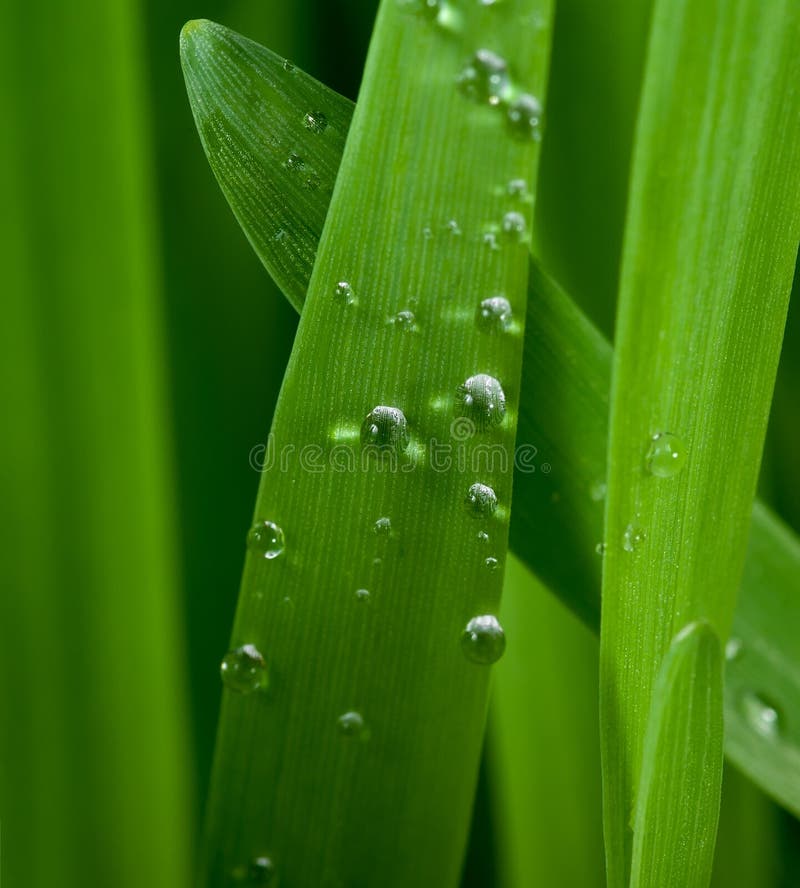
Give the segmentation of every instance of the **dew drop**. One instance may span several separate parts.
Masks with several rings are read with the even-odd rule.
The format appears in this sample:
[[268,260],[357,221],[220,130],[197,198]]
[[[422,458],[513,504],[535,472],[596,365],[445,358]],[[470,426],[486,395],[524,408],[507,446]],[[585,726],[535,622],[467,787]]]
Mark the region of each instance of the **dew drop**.
[[270,858],[263,856],[253,858],[248,868],[248,881],[251,886],[268,885],[271,883],[275,873],[275,868]]
[[503,295],[496,295],[481,301],[478,309],[476,321],[478,326],[483,332],[498,333],[508,331],[512,321],[512,309],[509,301]]
[[354,303],[355,299],[355,295],[352,287],[350,283],[346,281],[338,281],[334,288],[334,298],[343,305],[350,305]]
[[429,240],[433,238],[433,229],[429,226],[424,226],[422,232],[423,236],[425,240]]
[[305,113],[303,121],[306,128],[315,133],[320,134],[324,132],[328,124],[327,118],[322,112],[316,111]]
[[492,251],[498,251],[500,248],[497,238],[497,233],[491,229],[483,233],[482,240],[485,246]]
[[776,738],[780,732],[780,715],[778,709],[770,702],[758,694],[750,692],[745,694],[742,700],[742,707],[743,713],[748,722],[757,733],[768,738]]
[[490,556],[485,559],[484,564],[487,569],[491,571],[496,571],[499,566],[499,561],[496,557]]
[[398,0],[398,4],[402,10],[416,13],[430,20],[436,20],[442,10],[443,6],[442,0]]
[[480,543],[488,544],[490,540],[489,534],[485,531],[481,531],[477,533],[477,538]]
[[509,211],[503,216],[502,225],[502,230],[504,235],[507,239],[519,242],[525,239],[526,235],[526,221],[524,216],[520,213],[516,211]]
[[507,112],[507,125],[510,132],[514,137],[524,140],[540,141],[542,126],[542,108],[540,102],[533,96],[529,94],[522,94],[509,105]]
[[606,554],[607,546],[606,542],[599,542],[595,547],[595,552],[602,557]]
[[673,434],[664,432],[654,435],[650,441],[645,458],[645,464],[648,471],[653,475],[660,478],[667,478],[675,476],[682,468],[685,462],[686,450],[681,440]]
[[635,552],[644,542],[646,538],[646,532],[641,526],[635,523],[630,523],[626,528],[623,535],[623,549],[628,552]]
[[407,309],[398,312],[390,319],[390,323],[399,329],[405,332],[413,332],[417,330],[417,322],[415,313]]
[[284,166],[288,169],[293,170],[302,170],[305,166],[305,161],[300,156],[293,152],[289,154],[288,159],[284,162]]
[[346,736],[352,736],[356,737],[362,735],[365,726],[363,717],[357,711],[349,711],[340,716],[338,720],[338,726],[341,733]]
[[504,632],[497,618],[493,615],[480,615],[471,619],[464,630],[461,641],[463,651],[470,661],[483,665],[490,665],[499,660],[505,649],[506,642]]
[[409,440],[406,417],[400,409],[395,407],[379,405],[372,409],[363,420],[361,431],[361,442],[363,446],[370,446],[398,453],[404,452],[408,448]]
[[247,544],[252,551],[269,560],[276,558],[283,553],[285,546],[285,540],[283,531],[278,525],[271,521],[264,520],[255,522],[248,533]]
[[283,69],[288,72],[295,72],[295,66],[292,62],[287,59],[283,60]]
[[374,531],[378,536],[387,537],[391,535],[391,519],[388,517],[381,517],[374,523]]
[[499,381],[490,375],[484,374],[477,374],[468,378],[463,384],[458,387],[456,394],[456,414],[471,419],[478,429],[482,430],[501,423],[505,415],[505,394]]
[[513,198],[517,198],[524,201],[528,199],[530,195],[529,194],[526,180],[521,178],[517,178],[509,181],[506,187],[507,194]]
[[595,502],[600,502],[605,499],[607,488],[606,482],[602,480],[597,480],[591,484],[589,492],[590,494],[590,498]]
[[458,223],[455,219],[450,219],[447,223],[446,227],[452,236],[460,236],[462,233],[461,229]]
[[228,689],[243,694],[264,689],[268,686],[268,672],[265,660],[256,647],[250,643],[229,651],[223,658],[220,665],[220,672],[223,683]]
[[476,518],[488,518],[495,512],[498,503],[496,494],[492,487],[481,483],[473,483],[469,489],[465,501],[465,506],[469,514]]
[[472,59],[457,76],[456,80],[459,91],[470,100],[483,104],[495,106],[506,100],[511,90],[511,84],[506,61],[494,52],[486,49],[479,49],[475,54]]
[[356,598],[359,602],[364,603],[368,602],[370,598],[370,592],[366,589],[362,588],[357,590],[355,594]]
[[309,190],[317,190],[321,184],[321,180],[316,174],[312,174],[306,178],[304,185],[305,188]]
[[725,654],[726,660],[730,662],[738,659],[741,655],[743,647],[743,643],[741,639],[735,636],[731,636],[728,640],[725,647]]

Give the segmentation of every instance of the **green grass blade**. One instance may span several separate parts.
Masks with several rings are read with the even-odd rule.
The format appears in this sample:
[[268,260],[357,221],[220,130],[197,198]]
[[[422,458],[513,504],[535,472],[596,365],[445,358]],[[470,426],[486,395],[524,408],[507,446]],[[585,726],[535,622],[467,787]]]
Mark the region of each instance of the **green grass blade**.
[[[497,643],[465,655],[462,633],[472,616],[494,613],[498,602],[505,554],[512,476],[510,461],[473,467],[481,443],[512,451],[519,388],[528,252],[524,238],[499,231],[497,250],[484,241],[485,227],[512,209],[530,218],[530,205],[486,186],[488,169],[499,187],[514,177],[534,178],[537,142],[513,139],[505,130],[503,109],[471,103],[455,88],[455,76],[478,48],[488,45],[509,58],[515,81],[536,94],[543,92],[549,30],[519,28],[520,16],[548,15],[547,6],[525,2],[464,9],[459,20],[430,21],[388,2],[381,7],[366,70],[361,100],[353,122],[273,426],[275,452],[291,460],[288,472],[279,461],[264,473],[255,519],[276,521],[285,531],[285,553],[269,560],[255,548],[247,558],[233,644],[255,643],[270,663],[269,693],[225,694],[209,808],[206,880],[214,883],[258,854],[273,856],[282,881],[296,885],[454,885],[460,868],[484,723],[489,662],[501,652]],[[375,404],[402,409],[409,422],[410,445],[398,436],[396,471],[372,455],[363,469],[359,429]],[[193,23],[183,33],[184,65],[225,68],[249,43],[216,25]],[[480,409],[456,409],[459,383],[483,371],[503,380],[507,416],[497,424]],[[490,336],[475,322],[480,299],[504,291],[518,316],[507,335]],[[449,438],[454,417],[471,419],[477,434],[467,439],[463,421],[456,427],[466,462],[442,473],[429,450]],[[476,480],[492,484],[500,504],[493,516],[477,521],[465,506],[466,493]],[[335,444],[337,458],[358,460],[352,472],[324,466]],[[417,300],[415,324],[389,322]],[[287,166],[301,176],[307,172],[286,143]],[[372,528],[382,515],[392,519],[388,537]],[[477,534],[484,524],[491,535],[488,545]],[[298,115],[324,109],[295,107]]]
[[[552,472],[516,473],[510,538],[513,549],[543,581],[597,632],[601,559],[595,549],[603,540],[603,507],[612,347],[535,261],[530,266],[528,318],[526,323],[518,441],[535,442],[540,454],[539,468],[546,461]],[[795,763],[800,747],[800,622],[788,603],[800,572],[800,542],[763,507],[755,506],[742,590],[733,630],[744,654],[730,662],[726,690],[727,752],[734,761],[774,797],[800,814],[800,781]],[[268,99],[273,86],[259,83],[259,63],[242,74],[255,97],[222,85],[205,76],[203,115],[213,115],[220,104],[229,109],[224,136],[243,154],[242,121],[259,114],[272,121]],[[253,217],[247,234],[260,258],[295,304],[303,302],[312,267],[284,262],[282,242],[273,240],[271,229]],[[778,741],[758,730],[744,701],[753,693],[766,694],[786,722]],[[287,173],[263,147],[253,146],[246,167],[277,178],[276,189]],[[318,146],[298,115],[291,114],[291,139],[307,154]],[[232,189],[240,170],[211,151],[208,157],[218,177]],[[330,89],[314,81],[316,106],[335,105]],[[320,232],[306,224],[309,242],[300,252],[314,256]],[[317,193],[325,206],[314,218],[324,218],[328,203],[324,184]],[[340,156],[324,164],[326,169],[335,170]],[[282,87],[291,99],[291,82]],[[199,117],[199,128],[210,126]],[[257,191],[256,179],[249,186]]]
[[676,637],[665,655],[653,689],[652,705],[645,734],[640,784],[636,804],[630,887],[635,888],[661,888],[674,885],[683,888],[707,888],[711,877],[720,801],[723,755],[723,657],[718,638],[708,623],[692,623]]
[[723,639],[729,633],[744,561],[750,516],[800,234],[800,117],[796,86],[800,71],[800,8],[794,2],[670,3],[656,4],[635,149],[622,271],[612,391],[601,639],[601,731],[604,765],[604,815],[610,888],[624,884],[629,863],[629,821],[639,778],[644,733],[655,677],[671,637],[689,621],[707,619]]
[[0,145],[0,189],[3,195],[3,321],[0,325],[0,398],[7,412],[2,435],[2,594],[0,598],[0,784],[3,884],[84,888],[89,885],[181,887],[191,884],[189,746],[183,701],[183,646],[177,618],[178,578],[165,365],[161,339],[160,286],[146,114],[142,94],[143,63],[138,3],[89,2],[78,15],[72,5],[54,4],[46,9],[15,1],[4,5],[4,27],[10,36],[0,58],[0,106],[4,130]]
[[536,580],[514,556],[508,562],[501,612],[503,625],[514,642],[496,668],[493,684],[489,733],[490,766],[497,816],[502,885],[508,888],[548,885],[576,888],[602,888],[605,884],[602,830],[599,815],[601,808],[597,689],[597,638]]

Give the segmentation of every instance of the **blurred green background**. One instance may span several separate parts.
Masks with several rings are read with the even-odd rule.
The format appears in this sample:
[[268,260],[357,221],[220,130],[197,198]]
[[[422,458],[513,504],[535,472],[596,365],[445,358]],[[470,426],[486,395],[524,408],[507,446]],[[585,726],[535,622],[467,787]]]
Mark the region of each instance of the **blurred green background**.
[[[148,0],[90,1],[42,7],[8,0],[0,65],[2,248],[6,276],[0,332],[0,383],[5,414],[2,468],[3,583],[0,604],[0,805],[3,885],[13,886],[190,886],[219,703],[218,662],[227,645],[258,477],[248,463],[249,450],[266,437],[297,319],[251,252],[207,166],[186,99],[177,50],[178,30],[188,18],[213,18],[266,45],[355,100],[376,4],[365,0]],[[503,611],[511,648],[497,671],[496,693],[464,879],[470,886],[603,885],[596,699],[596,640],[524,571],[512,562]],[[630,151],[650,4],[633,0],[562,0],[558,6],[537,219],[537,249],[548,267],[606,333],[612,330]],[[732,771],[727,777],[717,883],[758,888],[798,885],[798,825]],[[780,373],[762,481],[762,494],[799,530],[796,394],[800,377],[800,319],[794,307]],[[536,649],[536,676],[514,651]],[[511,769],[527,753],[528,769]]]

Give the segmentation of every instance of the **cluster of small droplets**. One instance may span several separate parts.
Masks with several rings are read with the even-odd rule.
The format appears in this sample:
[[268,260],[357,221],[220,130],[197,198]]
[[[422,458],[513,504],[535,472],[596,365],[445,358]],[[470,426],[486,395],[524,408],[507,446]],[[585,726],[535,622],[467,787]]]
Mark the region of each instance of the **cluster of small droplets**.
[[505,415],[505,394],[499,381],[490,375],[484,374],[477,374],[470,377],[458,387],[456,394],[456,414],[470,419],[479,430],[483,430],[501,423]]
[[255,646],[250,643],[231,650],[225,654],[220,665],[220,674],[224,685],[231,690],[243,694],[247,694],[257,690],[264,690],[268,685],[268,670],[264,658]]
[[669,478],[678,474],[684,465],[686,454],[686,450],[680,438],[668,432],[663,432],[655,435],[650,439],[645,457],[645,465],[650,474],[660,478]]
[[355,299],[355,295],[352,287],[350,283],[346,281],[338,281],[334,287],[333,294],[336,301],[344,305],[350,305],[354,303]]
[[247,544],[249,549],[259,555],[269,560],[276,558],[283,553],[285,545],[285,539],[283,531],[276,523],[266,520],[255,522],[248,533]]
[[522,93],[507,108],[506,117],[507,127],[512,136],[520,140],[537,142],[541,140],[543,112],[540,102],[533,95]]
[[501,295],[496,295],[480,301],[476,319],[478,327],[484,332],[495,333],[507,332],[512,322],[512,308],[507,298]]
[[506,61],[494,52],[486,49],[479,49],[470,61],[459,74],[456,79],[459,91],[469,99],[478,103],[496,106],[507,100],[511,90],[511,82]]
[[303,121],[306,128],[315,133],[320,134],[324,132],[328,124],[327,118],[321,111],[314,111],[312,112],[307,112],[304,116]]
[[492,615],[481,615],[473,618],[466,625],[461,638],[462,649],[469,660],[480,665],[490,665],[498,661],[504,652],[506,643],[503,629],[496,617]]
[[363,446],[371,446],[382,451],[401,453],[408,449],[409,441],[407,419],[400,408],[382,405],[378,405],[369,412],[362,423],[361,434],[361,442]]
[[491,486],[481,483],[475,483],[470,486],[465,499],[465,507],[467,511],[472,517],[479,518],[488,518],[496,511],[498,502],[496,494]]

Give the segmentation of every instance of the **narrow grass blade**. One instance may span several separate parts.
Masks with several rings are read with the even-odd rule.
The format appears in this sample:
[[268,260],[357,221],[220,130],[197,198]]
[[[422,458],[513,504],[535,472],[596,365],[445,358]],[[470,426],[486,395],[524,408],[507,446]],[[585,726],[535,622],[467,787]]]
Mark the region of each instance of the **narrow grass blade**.
[[[265,467],[233,638],[234,649],[250,643],[262,651],[271,675],[268,693],[225,694],[209,808],[205,877],[212,884],[264,854],[273,858],[281,881],[295,885],[453,886],[458,878],[482,737],[489,664],[500,655],[504,642],[493,623],[501,586],[508,524],[524,318],[530,205],[501,190],[511,178],[534,179],[538,146],[527,115],[525,138],[512,139],[504,106],[470,102],[454,81],[476,51],[484,46],[508,58],[516,89],[542,94],[549,29],[520,28],[520,18],[548,16],[548,5],[510,0],[497,8],[475,4],[455,19],[402,9],[392,0],[380,8],[358,111],[353,121],[273,426],[276,462]],[[249,43],[218,26],[192,22],[183,33],[184,66],[227,69]],[[516,318],[507,330],[489,331],[480,324],[480,300],[499,292],[509,300]],[[452,438],[466,455],[463,465],[436,463],[433,449]],[[480,464],[478,457],[488,443],[506,454],[506,460]],[[293,145],[285,144],[287,168],[304,177],[307,167],[291,157]],[[234,667],[246,656],[259,667],[260,655],[242,650],[225,663]],[[298,103],[296,115],[327,110]],[[478,482],[492,486],[495,496],[470,489]],[[494,380],[502,380],[505,411]]]
[[597,638],[529,573],[515,556],[508,562],[501,612],[503,625],[514,641],[496,669],[491,700],[488,744],[498,830],[502,885],[507,888],[549,885],[573,888],[605,888],[602,828],[599,815],[601,808],[597,688]]
[[147,125],[142,93],[141,23],[136,2],[93,2],[77,13],[71,5],[3,4],[6,45],[0,57],[0,185],[4,206],[2,221],[3,319],[0,329],[0,395],[6,419],[0,439],[2,574],[0,605],[0,782],[3,884],[71,888],[99,885],[188,887],[190,883],[190,749],[183,702],[183,647],[177,619],[178,578],[165,364],[161,341],[160,288]]
[[601,639],[601,732],[604,766],[604,815],[610,888],[624,884],[629,863],[629,821],[640,773],[643,737],[656,675],[671,637],[689,621],[707,619],[723,639],[729,634],[744,563],[749,522],[800,232],[800,100],[795,86],[800,76],[800,8],[792,1],[765,4],[759,0],[703,3],[663,1],[656,4],[636,142],[622,271],[612,391]]
[[[518,556],[596,632],[599,622],[608,411],[612,353],[610,344],[534,260],[530,268],[518,439],[538,446],[537,472],[516,472],[511,544]],[[734,635],[744,656],[736,656],[729,666],[726,690],[727,750],[732,759],[775,798],[800,813],[800,782],[792,777],[800,772],[794,764],[800,745],[800,622],[795,609],[786,606],[800,571],[800,542],[765,509],[755,506],[741,596],[734,623]],[[261,114],[271,121],[268,86],[259,83],[258,71],[263,61],[241,74],[256,97],[227,85],[223,102],[219,83],[206,79],[203,113],[213,115],[221,102],[230,110],[224,139],[244,151],[239,121]],[[273,239],[269,228],[255,217],[246,233],[262,261],[294,303],[303,303],[312,267],[284,262],[282,243]],[[742,700],[754,692],[767,695],[783,714],[780,744],[756,729]],[[284,177],[283,167],[275,165],[263,147],[255,146],[245,163],[265,175]],[[306,153],[315,150],[314,136],[303,128],[299,115],[291,115],[291,139]],[[218,176],[223,179],[237,172],[211,151],[209,159]],[[325,108],[332,91],[315,81],[315,105]],[[305,255],[315,255],[319,232],[307,224],[309,243],[300,250]],[[336,169],[340,156],[327,163],[325,169]],[[324,185],[317,193],[321,201],[327,201]]]
[[723,656],[717,635],[706,622],[691,623],[673,641],[664,658],[653,689],[652,704],[645,735],[640,783],[636,804],[630,888],[661,888],[674,885],[683,888],[707,888],[711,877],[720,801],[723,755]]

